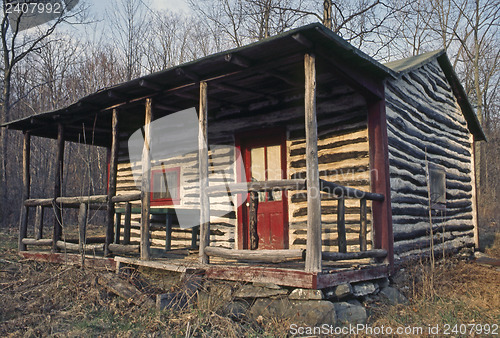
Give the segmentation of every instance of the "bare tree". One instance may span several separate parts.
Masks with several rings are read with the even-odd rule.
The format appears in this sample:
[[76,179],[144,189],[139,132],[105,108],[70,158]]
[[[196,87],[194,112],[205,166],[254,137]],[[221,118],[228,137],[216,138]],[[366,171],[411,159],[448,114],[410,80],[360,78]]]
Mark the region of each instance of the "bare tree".
[[[18,64],[26,58],[30,54],[51,43],[50,37],[57,27],[64,23],[80,22],[86,11],[86,7],[82,5],[72,12],[61,11],[61,14],[49,23],[45,25],[38,26],[25,31],[21,31],[21,27],[24,20],[23,15],[19,15],[15,20],[11,21],[7,12],[6,13],[8,0],[3,0],[3,16],[0,26],[0,36],[1,42],[2,64],[0,70],[2,78],[2,88],[0,100],[1,107],[0,112],[0,124],[5,122],[11,118],[10,113],[13,106],[11,95],[13,73]],[[8,140],[6,131],[3,127],[0,132],[0,223],[4,225],[3,209],[5,204],[5,188],[7,185],[7,175],[6,154],[8,146]],[[70,0],[67,5],[73,7]]]
[[212,26],[222,34],[222,38],[230,42],[230,45],[239,47],[246,43],[253,41],[262,39],[282,32],[296,26],[301,23],[305,23],[309,13],[303,10],[306,0],[200,0],[202,1],[189,0],[189,4],[197,14],[205,21],[208,26]]
[[150,22],[151,16],[149,9],[150,2],[146,0],[111,0],[109,9],[107,10],[110,26],[109,39],[115,43],[119,52],[123,57],[125,68],[125,79],[130,80],[140,75],[141,73],[142,56],[144,51],[145,41],[145,37]]

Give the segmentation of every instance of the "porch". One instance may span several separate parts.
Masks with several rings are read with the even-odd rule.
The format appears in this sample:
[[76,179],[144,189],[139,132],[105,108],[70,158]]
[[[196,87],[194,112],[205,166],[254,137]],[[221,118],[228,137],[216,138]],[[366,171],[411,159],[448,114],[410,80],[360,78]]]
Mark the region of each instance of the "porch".
[[[26,257],[38,256],[26,249],[46,247],[52,251],[38,255],[47,259],[62,260],[61,254],[83,264],[99,255],[113,258],[110,264],[140,265],[181,272],[192,271],[203,272],[207,278],[255,282],[268,282],[289,286],[319,289],[343,283],[380,278],[390,274],[393,260],[389,178],[383,78],[389,74],[381,65],[375,64],[331,32],[318,25],[310,25],[254,45],[216,55],[160,73],[147,76],[91,95],[64,110],[12,123],[11,127],[23,130],[25,137],[23,164],[24,199],[19,230],[19,250]],[[169,247],[169,237],[172,225],[167,216],[161,229],[165,234],[165,248],[152,247],[151,229],[153,209],[150,190],[153,164],[149,149],[154,137],[150,125],[157,119],[194,105],[198,104],[197,185],[197,203],[193,208],[199,209],[199,232],[198,250]],[[278,179],[253,182],[234,179],[223,183],[211,182],[209,141],[225,136],[229,124],[234,133],[247,130],[243,117],[260,121],[260,127],[274,127],[288,123],[297,123],[297,114],[302,114],[304,153],[304,171],[295,176],[285,171]],[[317,103],[345,93],[352,94],[345,107],[361,107],[361,123],[365,125],[369,150],[369,190],[356,189],[320,178],[318,140],[329,137],[327,133],[318,132]],[[109,185],[107,195],[68,197],[61,197],[64,142],[78,140],[78,127],[92,121],[101,127],[94,131],[96,144],[109,148]],[[304,215],[306,230],[305,248],[290,248],[285,238],[284,249],[260,250],[258,243],[258,229],[259,193],[279,192],[288,200],[288,192],[301,192],[304,196]],[[211,200],[225,195],[238,196],[239,201],[248,203],[248,217],[245,221],[249,241],[232,248],[211,245],[211,215],[214,209]],[[57,138],[58,147],[53,197],[45,199],[30,199],[30,135]],[[117,193],[118,165],[121,150],[120,141],[142,127],[144,140],[140,165],[140,191],[127,194]],[[105,236],[97,243],[89,243],[86,233],[88,210],[97,208],[106,212]],[[322,212],[322,198],[336,204],[335,240],[325,245],[336,250],[324,250]],[[79,208],[77,241],[64,241],[62,208]],[[346,223],[346,201],[357,204],[358,220],[350,213],[349,229],[356,227],[358,251],[348,250]],[[130,237],[133,206],[140,207],[139,242],[132,241]],[[43,210],[52,210],[55,217],[51,239],[43,236]],[[345,116],[353,112],[348,110],[329,115],[330,111],[321,113],[338,124],[347,124]],[[34,237],[28,238],[28,215],[35,208]],[[236,231],[234,241],[241,241],[243,233]],[[235,94],[228,99],[228,92]],[[266,117],[275,112],[272,119]]]
[[[215,279],[250,282],[271,283],[284,286],[317,289],[335,286],[347,282],[355,282],[386,277],[390,271],[390,266],[387,262],[387,249],[367,249],[367,216],[366,201],[384,201],[383,195],[340,186],[320,179],[319,186],[323,193],[330,194],[336,197],[338,202],[338,252],[322,252],[320,260],[321,271],[306,271],[307,250],[292,249],[276,250],[239,250],[210,246],[206,246],[204,251],[210,262],[203,265],[199,249],[194,247],[178,248],[151,246],[141,240],[141,245],[130,241],[130,220],[133,210],[129,203],[140,198],[137,194],[112,196],[111,200],[112,204],[125,202],[126,206],[123,210],[119,209],[113,225],[115,231],[112,243],[107,244],[105,237],[87,236],[87,219],[86,214],[90,208],[99,208],[107,200],[107,196],[59,197],[54,200],[60,208],[74,208],[79,204],[78,230],[66,233],[65,239],[42,238],[43,229],[42,214],[44,208],[53,208],[53,199],[29,199],[24,202],[25,209],[36,208],[36,220],[32,231],[34,238],[22,237],[19,244],[25,247],[19,252],[23,258],[66,264],[106,268],[118,271],[126,266],[139,266],[181,273],[200,274],[210,279]],[[216,196],[221,193],[227,193],[227,189],[242,193],[248,191],[251,197],[250,202],[251,220],[256,220],[258,205],[257,193],[262,191],[291,190],[307,190],[307,180],[284,180],[264,183],[234,184],[210,187],[207,191],[208,196]],[[347,252],[344,203],[346,199],[359,197],[360,208],[359,223],[359,245],[362,251],[354,252]],[[166,214],[165,233],[166,244],[169,245],[169,229],[172,225],[172,220],[164,210],[159,213]],[[142,247],[147,247],[149,259],[141,259]],[[251,236],[255,236],[257,223],[254,221],[250,230]],[[197,228],[192,230],[192,244],[196,244]],[[124,212],[123,224],[119,215]],[[35,251],[27,250],[35,247]]]

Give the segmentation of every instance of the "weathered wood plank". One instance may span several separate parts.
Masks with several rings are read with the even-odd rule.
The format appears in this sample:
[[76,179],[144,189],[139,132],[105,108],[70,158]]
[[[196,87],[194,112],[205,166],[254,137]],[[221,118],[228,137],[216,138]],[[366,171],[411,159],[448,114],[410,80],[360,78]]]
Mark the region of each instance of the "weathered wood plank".
[[[64,153],[64,147],[65,143],[64,138],[64,129],[62,123],[59,123],[58,126],[57,149],[54,167],[55,171],[54,178],[54,195],[53,193],[54,202],[61,195],[62,181],[63,175]],[[62,231],[62,206],[58,206],[56,202],[52,204],[54,215],[53,238],[53,245],[52,249],[54,253],[58,251],[57,242],[61,239]]]
[[366,251],[367,249],[367,210],[366,199],[361,199],[360,202],[360,234],[359,232],[360,250],[362,251]]
[[185,273],[201,273],[204,271],[199,267],[193,266],[193,263],[187,264],[179,264],[171,263],[164,261],[151,261],[153,260],[148,261],[140,260],[132,258],[118,256],[114,258],[117,263],[124,264],[142,266],[158,269],[176,272]]
[[258,219],[257,215],[259,199],[259,195],[258,192],[252,191],[251,193],[250,191],[249,221],[250,250],[257,250],[259,241],[257,230],[257,225]]
[[345,220],[345,199],[343,198],[339,198],[338,202],[337,215],[337,226],[338,240],[338,244],[339,252],[342,253],[346,253],[347,251],[346,235]]
[[305,54],[304,60],[305,72],[305,120],[306,142],[306,156],[307,178],[308,183],[307,190],[307,203],[308,207],[307,224],[307,237],[305,270],[308,272],[318,272],[322,271],[321,258],[321,200],[319,182],[317,143],[316,97],[316,79],[315,54]]
[[141,198],[141,210],[140,255],[141,259],[146,260],[150,260],[150,190],[151,168],[150,146],[151,138],[151,127],[150,125],[153,119],[152,103],[152,99],[148,98],[145,103],[145,114],[144,137],[144,143],[142,155],[142,175]]
[[306,187],[306,179],[291,179],[289,180],[273,180],[258,182],[229,183],[228,184],[211,186],[207,188],[206,193],[210,196],[225,195],[229,192],[232,194],[243,193],[247,193],[253,191],[261,191],[284,190],[304,190]]
[[[23,178],[22,201],[29,199],[30,195],[30,146],[31,144],[30,133],[24,131],[23,156]],[[27,235],[29,208],[22,204],[19,228],[18,251],[26,251],[26,246],[22,241]]]
[[112,198],[116,193],[117,171],[117,162],[119,147],[118,132],[118,110],[113,108],[112,113],[111,129],[112,137],[109,160],[109,175],[107,199],[106,229],[105,256],[109,255],[108,245],[114,241],[114,220],[115,214],[114,209],[114,205]]
[[318,274],[316,287],[319,289],[330,287],[346,283],[354,283],[354,282],[370,280],[387,277],[389,274],[389,267],[386,265],[378,265],[380,266],[369,267],[364,269],[358,270],[337,271],[333,271],[330,273],[322,273]]
[[207,255],[240,260],[249,261],[255,261],[277,263],[283,262],[291,260],[302,260],[304,251],[302,250],[291,250],[287,249],[283,250],[238,250],[219,247],[207,247],[206,250]]
[[[81,266],[81,254],[76,254],[68,253],[66,254],[62,253],[32,252],[24,251],[19,253],[21,257],[37,261],[54,263],[61,264],[76,265]],[[115,261],[111,258],[102,258],[89,255],[85,255],[84,266],[94,268],[105,268],[111,270],[115,270],[116,268]]]
[[231,266],[209,265],[205,272],[205,277],[209,279],[218,279],[227,280],[266,283],[273,283],[279,285],[295,287],[301,288],[316,289],[317,285],[317,273],[313,272],[308,272],[300,270],[288,269],[270,268],[250,266]]
[[113,293],[123,298],[129,302],[139,306],[145,306],[151,308],[155,306],[155,302],[151,299],[147,295],[142,293],[133,285],[128,282],[123,280],[115,274],[111,273],[106,273],[104,274],[100,274],[97,279],[98,283],[106,288]]
[[207,83],[203,81],[200,84],[199,111],[199,133],[198,137],[199,163],[200,198],[200,245],[199,249],[200,261],[203,264],[209,264],[209,258],[204,249],[210,245],[210,201],[207,193],[208,183],[208,148],[207,144],[208,140],[207,122],[208,116],[208,110]]

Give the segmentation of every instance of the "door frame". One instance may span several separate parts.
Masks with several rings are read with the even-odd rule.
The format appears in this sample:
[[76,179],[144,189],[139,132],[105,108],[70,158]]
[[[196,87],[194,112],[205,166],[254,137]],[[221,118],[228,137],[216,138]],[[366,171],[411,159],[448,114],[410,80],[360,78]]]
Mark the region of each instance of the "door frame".
[[[241,132],[235,135],[235,146],[242,159],[236,162],[236,177],[238,183],[247,182],[247,178],[243,177],[244,161],[245,155],[242,151],[245,147],[245,142],[250,142],[253,144],[259,144],[261,139],[263,146],[275,141],[281,146],[281,161],[282,171],[284,178],[281,179],[287,179],[288,175],[286,128],[265,128]],[[237,194],[238,205],[237,212],[237,233],[238,237],[236,242],[238,249],[249,249],[249,237],[248,212],[245,203],[249,195]],[[288,195],[284,190],[283,203],[284,212],[283,210],[284,242],[284,247],[288,249],[289,245],[288,202]]]

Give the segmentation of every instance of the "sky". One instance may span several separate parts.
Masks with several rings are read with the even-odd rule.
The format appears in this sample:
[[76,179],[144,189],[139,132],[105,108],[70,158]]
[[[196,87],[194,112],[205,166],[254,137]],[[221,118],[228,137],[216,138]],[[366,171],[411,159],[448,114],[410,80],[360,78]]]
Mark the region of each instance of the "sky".
[[153,0],[152,4],[155,8],[160,9],[167,9],[177,11],[175,10],[189,11],[189,8],[185,0]]
[[[166,9],[174,11],[180,11],[189,12],[189,7],[186,0],[148,0],[151,4],[151,8],[156,9],[162,9],[160,10]],[[101,13],[107,7],[106,5],[111,1],[107,0],[80,0],[80,2],[89,4],[92,6],[92,10],[96,13]]]
[[[94,24],[86,25],[81,25],[67,26],[62,30],[71,35],[76,35],[93,40],[99,40],[103,32],[109,28],[109,21],[106,20],[106,15],[112,8],[112,0],[79,0],[80,4],[89,5],[89,13],[91,20],[97,20]],[[152,10],[167,10],[182,13],[187,13],[192,12],[186,0],[139,0],[147,4]],[[119,2],[123,0],[115,0]]]

